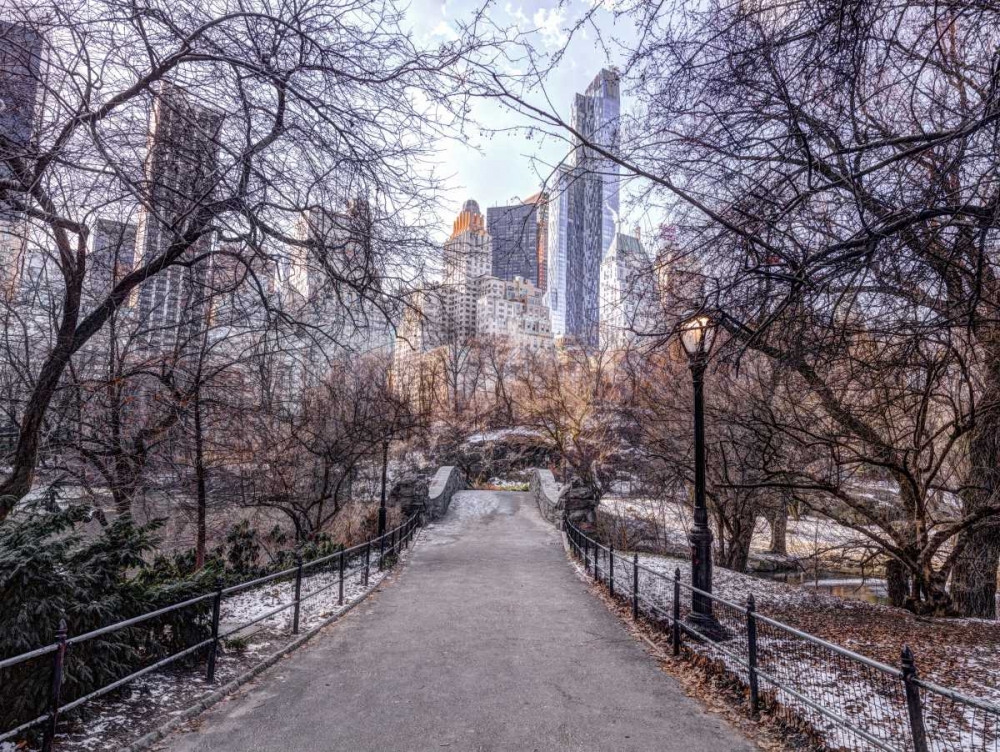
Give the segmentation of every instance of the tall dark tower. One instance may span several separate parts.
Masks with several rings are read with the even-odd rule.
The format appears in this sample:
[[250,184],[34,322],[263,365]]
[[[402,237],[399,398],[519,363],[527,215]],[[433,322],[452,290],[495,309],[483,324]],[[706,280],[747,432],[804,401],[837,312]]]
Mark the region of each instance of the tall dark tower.
[[487,208],[487,227],[491,240],[491,254],[492,276],[505,280],[512,280],[516,277],[520,277],[538,286],[539,276],[539,262],[538,251],[539,229],[537,195],[524,202],[505,206]]
[[[156,95],[145,172],[145,191],[148,204],[140,216],[136,240],[136,252],[142,264],[163,254],[188,228],[200,205],[211,198],[215,180],[219,147],[219,134],[224,118],[222,113],[194,102],[190,95],[178,86],[167,83]],[[163,352],[189,340],[204,323],[207,311],[205,298],[207,265],[203,263],[190,267],[173,266],[144,282],[139,292],[138,309],[146,330],[145,342],[149,350]],[[207,250],[213,240],[205,235],[187,254],[194,256]]]
[[[17,165],[30,157],[30,147],[35,128],[37,104],[42,65],[42,37],[29,27],[0,21],[0,179],[12,179],[15,175]],[[26,251],[27,235],[27,223],[23,212],[18,211],[11,201],[0,201],[0,294],[11,295],[16,287]]]

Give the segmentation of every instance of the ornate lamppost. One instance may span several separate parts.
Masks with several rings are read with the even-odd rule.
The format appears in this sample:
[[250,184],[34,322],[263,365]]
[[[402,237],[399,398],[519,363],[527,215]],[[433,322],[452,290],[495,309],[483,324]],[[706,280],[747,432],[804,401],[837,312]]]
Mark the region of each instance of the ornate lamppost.
[[382,461],[381,488],[381,496],[380,505],[378,513],[378,536],[382,536],[386,532],[387,522],[386,492],[387,478],[387,470],[389,446],[389,441],[387,437],[383,442],[382,448],[383,452]]
[[699,314],[686,321],[681,328],[681,343],[688,357],[693,381],[694,403],[694,434],[695,492],[694,524],[689,536],[692,558],[691,566],[693,587],[700,592],[693,592],[691,612],[687,620],[688,624],[699,634],[714,640],[722,637],[724,630],[713,615],[712,600],[702,593],[712,593],[712,551],[713,535],[708,523],[708,514],[706,502],[704,415],[703,392],[704,375],[715,336],[715,324],[708,315]]

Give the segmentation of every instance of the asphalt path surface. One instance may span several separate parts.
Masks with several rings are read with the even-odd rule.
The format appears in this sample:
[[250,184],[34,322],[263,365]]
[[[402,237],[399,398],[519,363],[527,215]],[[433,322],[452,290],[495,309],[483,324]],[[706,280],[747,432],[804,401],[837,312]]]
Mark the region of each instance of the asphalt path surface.
[[710,752],[754,749],[732,728],[688,697],[592,593],[566,558],[559,533],[541,518],[527,494],[471,491],[458,494],[444,520],[425,529],[398,578],[308,644],[233,697],[206,712],[193,727],[172,737],[161,748],[176,752],[470,750],[574,750]]

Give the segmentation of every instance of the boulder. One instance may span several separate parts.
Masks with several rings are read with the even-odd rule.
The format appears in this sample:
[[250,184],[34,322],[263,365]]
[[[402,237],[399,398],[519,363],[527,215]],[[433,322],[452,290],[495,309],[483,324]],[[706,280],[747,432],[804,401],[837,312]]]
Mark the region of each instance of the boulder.
[[399,506],[404,518],[416,513],[425,513],[427,509],[429,496],[429,483],[423,475],[409,474],[402,477],[394,483],[387,496],[387,506]]

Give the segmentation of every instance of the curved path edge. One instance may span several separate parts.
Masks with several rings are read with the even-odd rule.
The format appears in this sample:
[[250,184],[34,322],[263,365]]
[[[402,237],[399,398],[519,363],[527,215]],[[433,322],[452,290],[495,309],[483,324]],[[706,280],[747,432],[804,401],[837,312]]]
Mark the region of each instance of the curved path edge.
[[[290,642],[247,671],[204,697],[196,703],[180,712],[170,720],[144,735],[129,745],[119,748],[118,752],[140,752],[151,749],[154,744],[163,740],[185,723],[194,719],[276,664],[280,660],[308,642],[323,630],[340,620],[384,585],[394,583],[409,557],[403,555],[395,572],[390,573],[391,579],[385,578],[375,587],[361,594],[347,604],[344,608]],[[421,534],[419,530],[412,544],[418,543]]]

